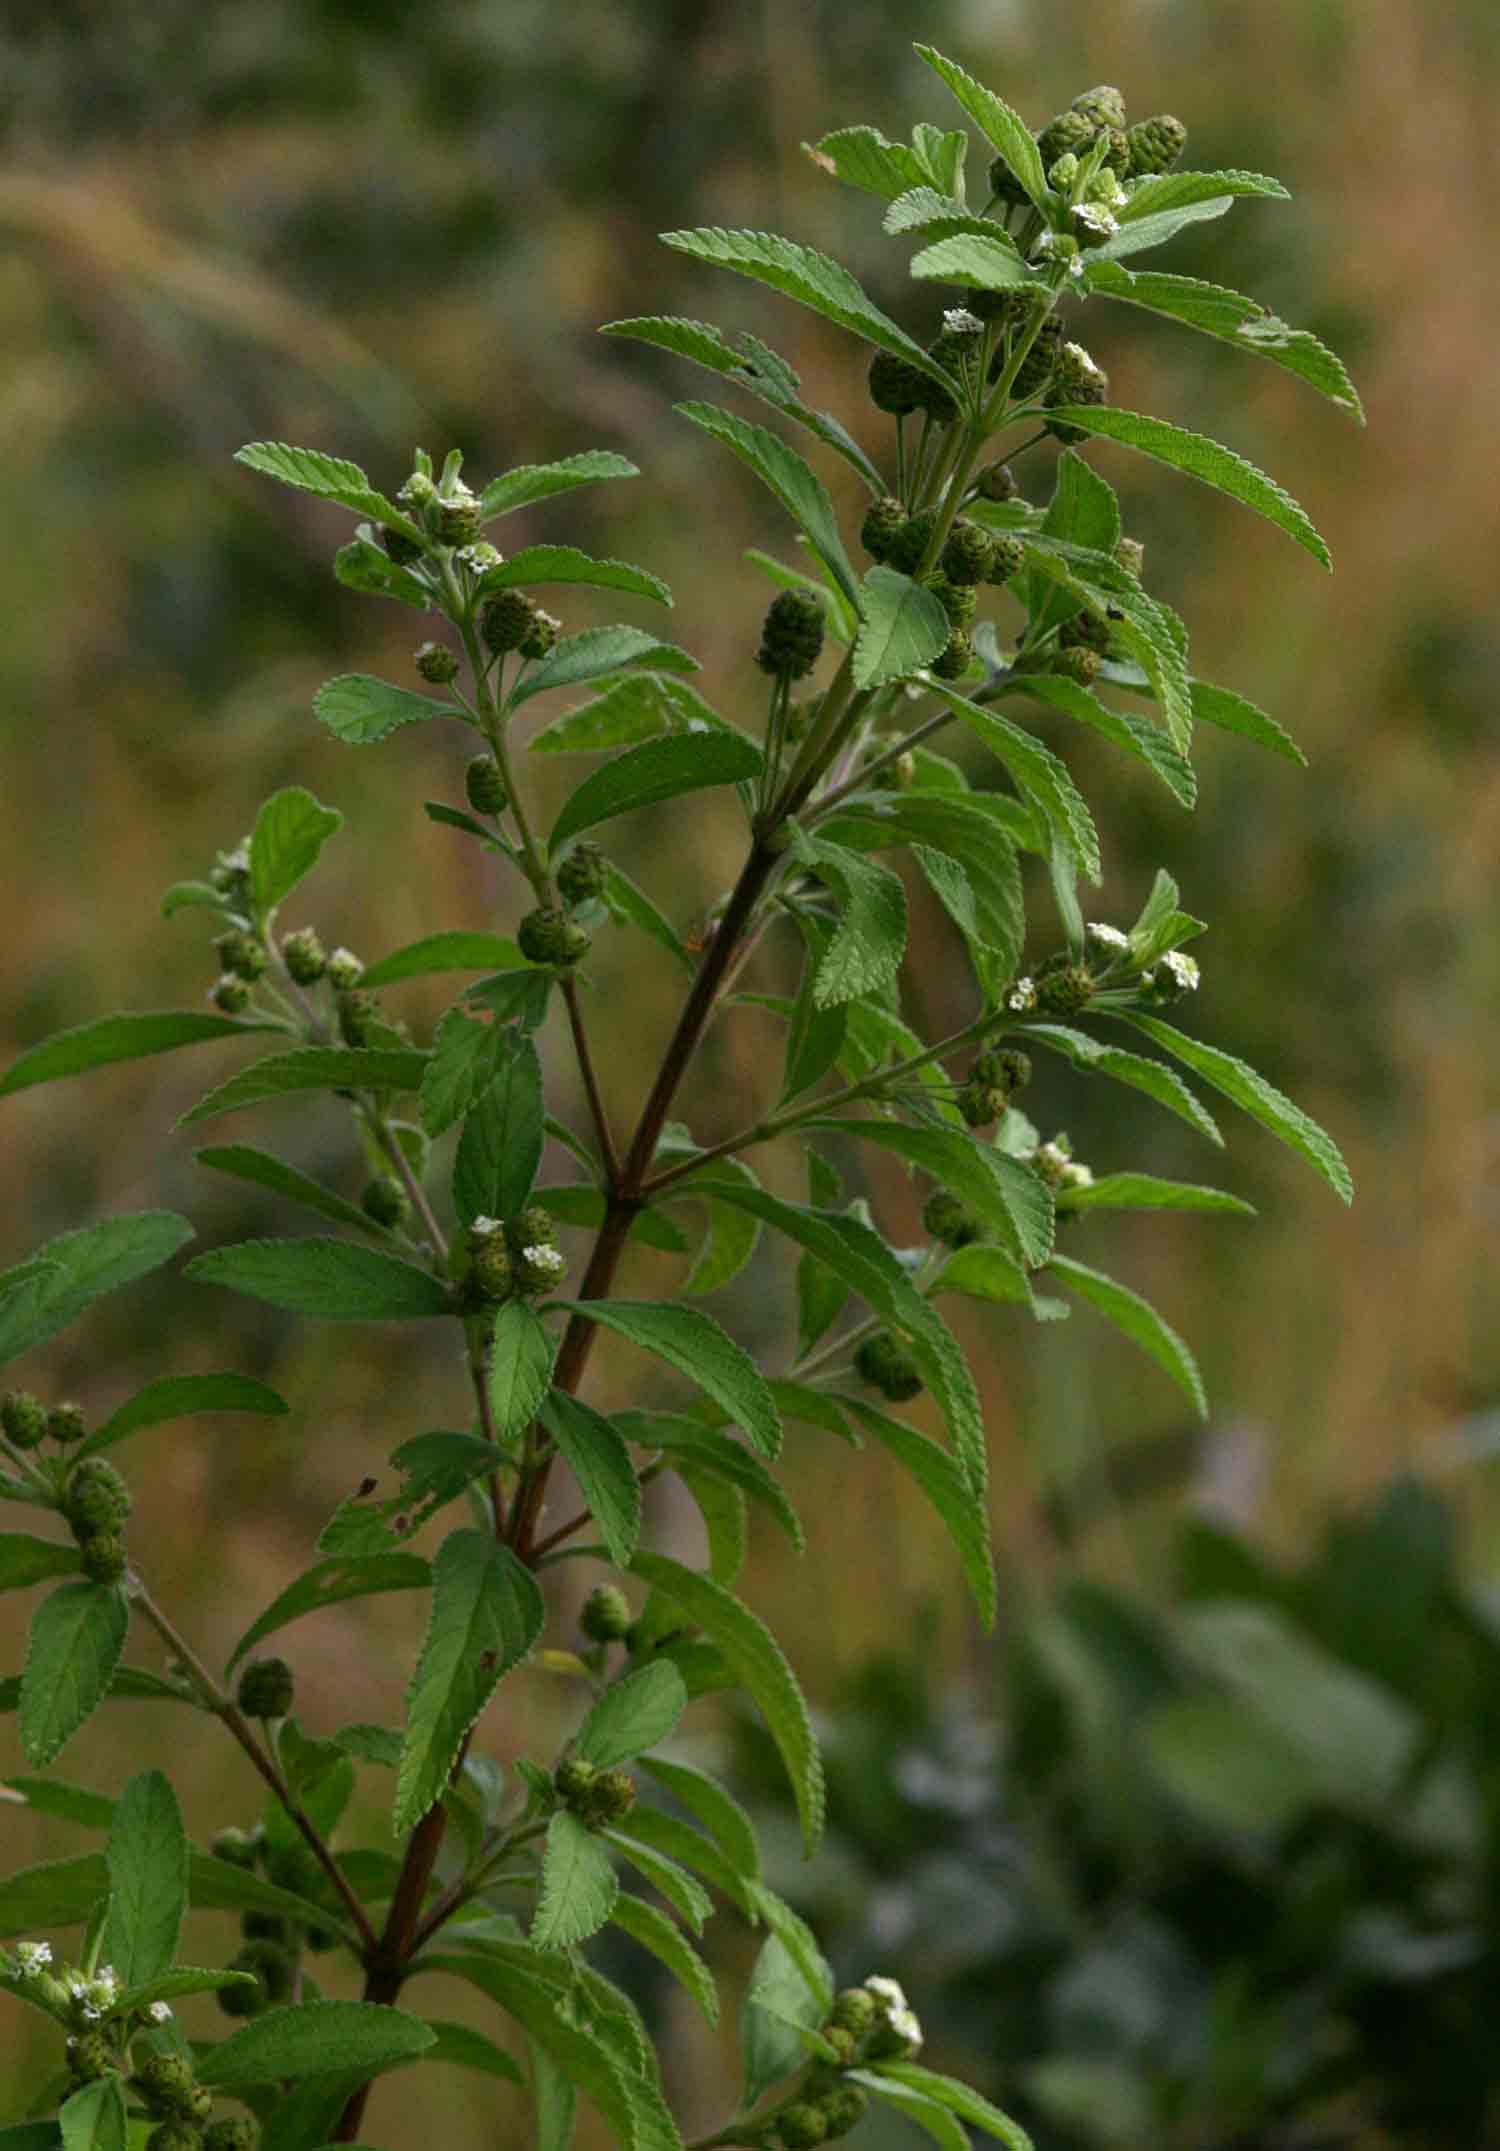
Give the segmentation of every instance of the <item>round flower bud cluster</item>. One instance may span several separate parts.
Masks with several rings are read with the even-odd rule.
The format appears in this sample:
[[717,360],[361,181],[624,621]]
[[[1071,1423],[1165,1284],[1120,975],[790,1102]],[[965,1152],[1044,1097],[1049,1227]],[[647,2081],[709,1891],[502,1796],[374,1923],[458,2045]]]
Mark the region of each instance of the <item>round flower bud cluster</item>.
[[[1074,342],[1063,342],[1053,380],[1044,399],[1048,406],[1072,405],[1082,407],[1099,407],[1108,401],[1108,377],[1082,346]],[[1048,420],[1046,430],[1063,443],[1075,443],[1088,437],[1085,430],[1057,420]]]
[[214,947],[224,973],[237,979],[252,982],[259,980],[265,973],[268,961],[266,949],[259,936],[242,928],[231,928],[217,938]]
[[580,1612],[580,1627],[586,1638],[595,1643],[604,1644],[623,1640],[632,1624],[633,1617],[628,1599],[618,1586],[602,1585],[591,1592]]
[[921,2025],[909,2006],[902,1988],[894,1979],[873,1975],[865,1981],[865,1990],[874,1997],[878,2012],[877,2021],[867,2039],[867,2051],[871,2059],[913,2059],[924,2043]]
[[1111,924],[1090,921],[1085,928],[1085,940],[1090,959],[1090,967],[1097,976],[1106,975],[1116,967],[1128,963],[1130,956],[1130,939],[1127,933]]
[[554,876],[558,892],[569,907],[581,905],[599,898],[605,886],[606,872],[605,856],[598,845],[587,839],[582,839],[574,844],[557,864]]
[[121,1981],[112,1966],[100,1965],[92,1974],[73,1968],[62,1974],[61,1985],[70,2004],[75,2023],[82,2027],[97,2024],[113,2009],[121,1994]]
[[1153,1005],[1169,1005],[1198,989],[1201,977],[1200,967],[1194,958],[1178,949],[1165,954],[1149,969],[1142,973],[1140,984],[1143,993]]
[[988,532],[964,518],[959,518],[953,524],[939,557],[939,568],[951,583],[963,585],[976,585],[988,581],[994,557],[994,543]]
[[198,2130],[212,2111],[213,2093],[197,2083],[191,2060],[180,2053],[152,2053],[144,2058],[135,2069],[132,2086],[151,2115],[162,2122],[186,2124],[195,2144],[201,2142]]
[[566,1272],[566,1261],[555,1241],[555,1229],[550,1214],[539,1205],[528,1205],[507,1223],[488,1216],[476,1217],[470,1226],[460,1256],[470,1297],[481,1306],[519,1296],[534,1297],[557,1288]]
[[239,1709],[249,1718],[267,1720],[284,1718],[290,1712],[294,1696],[294,1680],[290,1666],[277,1656],[251,1660],[240,1675],[236,1697]]
[[514,652],[529,660],[542,659],[553,649],[561,632],[561,621],[549,614],[526,592],[513,588],[502,591],[486,602],[481,611],[479,624],[482,638],[492,655],[501,656]]
[[518,945],[529,962],[559,968],[568,968],[577,963],[587,954],[591,944],[590,934],[561,907],[544,906],[533,910],[522,919],[517,930]]
[[474,577],[482,577],[503,564],[504,556],[492,543],[482,540],[462,546],[455,552],[455,564]]
[[1040,1145],[1030,1155],[1027,1161],[1040,1178],[1056,1193],[1089,1186],[1093,1183],[1093,1173],[1087,1165],[1074,1161],[1068,1136],[1061,1133],[1051,1141]]
[[1166,172],[1180,158],[1186,145],[1187,131],[1182,122],[1172,114],[1160,114],[1137,123],[1126,130],[1130,153],[1130,171],[1132,176],[1147,176]]
[[282,957],[291,979],[300,986],[311,986],[323,978],[328,960],[320,939],[315,930],[309,927],[297,930],[287,935],[282,944]]
[[878,351],[870,364],[867,380],[869,396],[876,408],[894,416],[906,416],[922,408],[935,386],[920,368],[895,354]]
[[441,545],[456,547],[467,545],[478,537],[481,527],[481,514],[479,500],[461,479],[449,481],[447,490],[428,503],[427,512],[428,525]]
[[1085,608],[1063,624],[1058,633],[1058,645],[1064,649],[1086,647],[1102,657],[1111,648],[1113,630],[1110,621],[1101,615]]
[[[1049,315],[1042,323],[1019,366],[1012,384],[1012,396],[1019,400],[1032,400],[1044,389],[1052,377],[1065,337],[1064,324],[1054,315]],[[997,378],[1002,367],[992,363],[992,370]]]
[[985,500],[996,503],[1006,503],[1017,497],[1020,489],[1010,464],[997,460],[985,467],[980,473],[976,482],[979,493]]
[[926,585],[938,599],[952,627],[965,630],[973,623],[977,609],[977,592],[972,584],[953,581],[944,574],[923,578]]
[[328,957],[326,963],[326,975],[329,983],[337,992],[349,992],[358,987],[364,975],[364,965],[361,959],[346,947],[340,945]]
[[603,1770],[581,1758],[572,1758],[559,1765],[554,1775],[554,1787],[563,1806],[591,1829],[601,1829],[623,1818],[635,1804],[636,1792],[634,1780],[622,1769]]
[[465,773],[465,791],[468,802],[474,813],[493,818],[503,813],[509,804],[508,789],[499,764],[491,754],[483,753],[470,760]]
[[230,851],[217,854],[215,863],[208,876],[211,886],[238,910],[246,905],[250,889],[250,845],[247,837]]
[[905,1402],[917,1396],[925,1385],[915,1362],[900,1341],[889,1330],[880,1330],[861,1341],[854,1354],[853,1365],[858,1377],[892,1401]]
[[897,499],[888,496],[875,500],[867,510],[861,525],[861,543],[875,561],[890,563],[892,551],[907,521],[906,511]]
[[399,1229],[409,1216],[409,1199],[400,1181],[390,1175],[381,1175],[369,1182],[361,1194],[360,1207],[366,1217],[376,1224],[390,1230]]
[[931,661],[928,668],[934,677],[948,681],[954,681],[964,678],[973,666],[975,655],[974,643],[965,628],[955,627],[943,649]]
[[1049,959],[1037,974],[1034,983],[1036,1009],[1042,1015],[1065,1020],[1081,1011],[1093,997],[1096,983],[1086,965],[1074,963],[1066,953]]
[[459,670],[459,662],[456,654],[446,643],[427,641],[420,645],[414,655],[414,664],[419,675],[430,684],[445,685],[455,679]]
[[924,1227],[933,1238],[945,1246],[957,1250],[982,1238],[982,1228],[979,1222],[956,1197],[940,1188],[928,1198],[922,1213]]
[[1006,1111],[1012,1095],[1031,1081],[1030,1057],[1015,1048],[998,1050],[987,1050],[976,1056],[967,1079],[957,1092],[955,1102],[967,1126],[978,1128],[991,1125]]
[[818,599],[800,590],[783,590],[772,600],[763,624],[761,641],[756,654],[756,664],[766,673],[779,680],[787,682],[805,677],[816,666],[824,641],[824,609]]
[[0,1429],[13,1447],[23,1450],[35,1449],[46,1437],[48,1432],[48,1415],[46,1407],[31,1392],[9,1391],[0,1400]]

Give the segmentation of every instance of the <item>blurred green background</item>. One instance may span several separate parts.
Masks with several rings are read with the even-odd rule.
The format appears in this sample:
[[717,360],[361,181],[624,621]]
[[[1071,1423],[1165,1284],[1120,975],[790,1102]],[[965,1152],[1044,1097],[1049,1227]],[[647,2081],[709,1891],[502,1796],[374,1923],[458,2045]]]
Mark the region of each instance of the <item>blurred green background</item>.
[[[820,177],[798,144],[862,120],[957,124],[909,40],[940,44],[1039,124],[1089,83],[1118,81],[1135,116],[1170,109],[1190,130],[1187,162],[1276,172],[1292,202],[1189,229],[1163,264],[1248,289],[1349,362],[1369,413],[1359,430],[1277,370],[1127,311],[1085,319],[1118,401],[1220,436],[1303,499],[1334,552],[1331,583],[1267,526],[1139,459],[1093,450],[1146,544],[1150,584],[1186,615],[1197,669],[1261,702],[1309,755],[1306,775],[1219,734],[1202,738],[1197,814],[1071,734],[1071,765],[1094,803],[1107,849],[1098,916],[1132,917],[1158,861],[1211,929],[1193,1027],[1263,1068],[1344,1146],[1359,1184],[1347,1215],[1309,1174],[1250,1126],[1219,1165],[1185,1128],[1050,1072],[1027,1103],[1095,1166],[1218,1179],[1249,1197],[1256,1222],[1101,1217],[1088,1256],[1143,1289],[1198,1349],[1215,1406],[1206,1435],[1184,1424],[1174,1390],[1083,1310],[1064,1328],[1026,1329],[1006,1311],[963,1318],[985,1394],[1004,1580],[1000,1649],[974,1633],[949,1552],[885,1459],[831,1454],[802,1431],[787,1472],[810,1520],[802,1565],[758,1544],[748,1579],[819,1705],[837,1712],[893,1632],[923,1640],[904,1675],[938,1712],[960,1690],[990,1719],[1004,1660],[1082,1582],[1157,1611],[1176,1525],[1201,1506],[1289,1560],[1304,1557],[1331,1513],[1373,1497],[1398,1469],[1451,1502],[1455,1566],[1445,1590],[1484,1581],[1500,1562],[1491,1492],[1499,1363],[1494,440],[1500,262],[1491,238],[1500,29],[1488,0],[160,0],[145,8],[15,5],[0,18],[0,640],[8,958],[0,976],[0,1051],[113,1008],[199,1005],[215,970],[195,914],[162,922],[159,892],[204,870],[287,782],[308,784],[347,815],[297,922],[370,957],[446,925],[513,923],[521,907],[464,842],[420,813],[459,794],[465,742],[432,732],[347,750],[319,732],[307,706],[320,679],[341,669],[406,679],[414,626],[331,579],[347,518],[230,460],[253,437],[351,455],[392,490],[411,450],[461,444],[476,477],[585,446],[623,451],[645,476],[528,511],[506,541],[565,539],[642,562],[678,594],[671,632],[703,661],[700,684],[728,715],[759,709],[748,658],[767,591],[741,553],[791,555],[775,506],[675,418],[703,378],[662,355],[599,340],[599,321],[671,310],[755,328],[874,446],[859,350],[813,316],[662,249],[657,230],[693,223],[777,229],[842,256],[897,317],[930,334],[932,308],[879,230],[879,204]],[[461,1410],[461,1372],[424,1340],[395,1331],[335,1339],[171,1278],[95,1314],[26,1378],[100,1412],[155,1373],[234,1366],[274,1381],[292,1418],[142,1442],[133,1547],[159,1593],[210,1656],[305,1562],[321,1521],[396,1442]],[[188,1211],[205,1242],[292,1228],[283,1212],[198,1169],[174,1121],[237,1057],[206,1048],[6,1102],[0,1194],[5,1261],[52,1233],[116,1209]],[[306,1720],[391,1718],[414,1645],[400,1601],[330,1612],[292,1637]],[[647,1082],[679,990],[667,958],[637,938],[606,937],[592,997],[609,1102],[622,1120]],[[678,923],[690,922],[732,873],[733,826],[697,808],[625,826],[622,858]],[[381,2090],[371,2125],[380,2141],[439,2121],[455,2151],[490,2139],[504,2089],[450,2073]],[[761,1093],[767,1036],[750,1014],[722,1027],[684,1104],[700,1139],[738,1126]],[[192,1830],[252,1819],[255,1795],[232,1755],[175,1719],[144,1734],[172,1739]],[[688,2123],[721,2112],[730,2051],[670,2005],[669,2079]],[[969,985],[940,921],[921,912],[910,1013],[925,1028],[963,1020]],[[790,1335],[790,1272],[763,1257],[721,1311],[757,1349],[784,1353]],[[67,1775],[101,1787],[140,1761],[146,1720],[105,1712],[66,1758]],[[487,1730],[502,1756],[540,1744],[570,1702],[540,1675]],[[288,1137],[299,1160],[356,1193],[360,1171],[333,1103]],[[55,2057],[0,2000],[5,2114],[19,2110]],[[1010,2096],[1028,2059],[981,2012],[964,2016],[970,2064]],[[5,1808],[6,1866],[76,1848],[61,1825]],[[916,1230],[918,1195],[883,1171],[867,1191],[898,1240]],[[601,1352],[596,1396],[622,1403],[640,1362]],[[1057,2145],[1133,2141],[1058,2109]],[[563,607],[570,628],[611,616],[657,623],[631,602]],[[441,981],[398,989],[414,1018],[442,1006]],[[637,1285],[670,1290],[676,1269],[639,1256]],[[7,1669],[22,1647],[15,1605],[2,1609]],[[1052,449],[1020,465],[1044,498]],[[857,504],[841,467],[823,473],[846,511]],[[19,1767],[13,1728],[0,1723],[0,1763]]]

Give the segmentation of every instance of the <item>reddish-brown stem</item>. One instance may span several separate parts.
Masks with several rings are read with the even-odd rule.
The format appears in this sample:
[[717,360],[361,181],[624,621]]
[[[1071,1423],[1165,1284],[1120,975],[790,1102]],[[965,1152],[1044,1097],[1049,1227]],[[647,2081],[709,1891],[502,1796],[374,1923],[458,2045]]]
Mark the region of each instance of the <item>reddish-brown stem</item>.
[[576,979],[564,977],[561,988],[572,1032],[578,1064],[608,1184],[611,1190],[619,1186],[620,1165],[599,1085],[583,1019]]

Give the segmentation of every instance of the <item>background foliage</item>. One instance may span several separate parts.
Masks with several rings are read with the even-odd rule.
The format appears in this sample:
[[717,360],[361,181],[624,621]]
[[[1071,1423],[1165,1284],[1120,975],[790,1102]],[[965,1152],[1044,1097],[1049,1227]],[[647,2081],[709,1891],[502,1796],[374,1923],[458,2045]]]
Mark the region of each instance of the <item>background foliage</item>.
[[[787,229],[850,260],[890,310],[909,305],[859,200],[819,178],[795,146],[847,118],[900,128],[920,90],[909,35],[932,36],[1039,121],[1085,81],[1118,80],[1134,107],[1184,113],[1194,162],[1279,171],[1297,196],[1180,240],[1172,267],[1218,274],[1334,342],[1359,378],[1370,430],[1340,426],[1293,382],[1113,309],[1096,344],[1123,407],[1176,410],[1294,482],[1339,561],[1332,587],[1242,513],[1133,464],[1130,526],[1150,547],[1152,578],[1193,621],[1201,665],[1279,715],[1315,764],[1308,780],[1219,736],[1202,740],[1200,808],[1187,818],[1142,776],[1112,818],[1106,899],[1123,912],[1156,855],[1214,911],[1196,1028],[1263,1069],[1340,1136],[1361,1189],[1350,1215],[1267,1141],[1237,1140],[1234,1184],[1262,1208],[1259,1225],[1120,1218],[1100,1249],[1196,1343],[1218,1415],[1205,1445],[1180,1430],[1172,1391],[1104,1328],[971,1323],[996,1461],[995,1520],[1015,1624],[1070,1578],[1146,1585],[1185,1487],[1195,1482],[1273,1541],[1298,1542],[1324,1507],[1406,1464],[1438,1478],[1493,1439],[1496,1169],[1493,888],[1500,776],[1490,696],[1496,510],[1487,458],[1498,273],[1488,238],[1498,40],[1491,10],[1471,3],[1424,22],[1405,0],[1279,0],[1058,11],[1034,6],[717,7],[711,0],[416,10],[279,0],[239,7],[162,5],[14,13],[0,32],[0,316],[11,361],[0,473],[8,546],[0,675],[10,957],[0,984],[0,1055],[102,1009],[196,1000],[216,969],[191,916],[160,922],[157,893],[240,836],[251,802],[293,779],[331,800],[400,871],[371,875],[347,840],[320,877],[320,926],[370,957],[456,917],[506,927],[470,849],[419,817],[422,797],[455,793],[462,742],[414,739],[401,760],[410,793],[315,730],[306,705],[319,679],[354,662],[401,676],[410,638],[320,572],[343,518],[236,471],[231,451],[249,437],[319,440],[393,483],[412,441],[464,440],[479,470],[599,443],[631,455],[646,478],[582,494],[568,533],[593,551],[643,560],[679,589],[673,631],[703,659],[711,695],[755,628],[764,592],[739,553],[782,538],[774,511],[670,415],[659,360],[593,337],[596,322],[650,307],[693,312],[702,274],[653,237],[682,220]],[[252,1436],[160,1436],[137,1472],[139,1538],[183,1620],[216,1642],[295,1570],[329,1507],[359,1482],[393,1381],[418,1415],[448,1379],[411,1338],[335,1358],[290,1324],[175,1283],[56,1348],[54,1383],[98,1410],[160,1369],[234,1364],[295,1396],[296,1415]],[[931,1609],[921,1680],[991,1680],[940,1537],[893,1477],[808,1449],[793,1464],[813,1530],[806,1566],[765,1541],[747,1584],[828,1701],[894,1619]],[[170,1127],[203,1073],[167,1058],[13,1101],[0,1185],[17,1249],[103,1209],[186,1208],[209,1244],[263,1229],[270,1206],[202,1172]],[[380,1609],[327,1613],[298,1648],[308,1717],[320,1675],[346,1708],[377,1719],[395,1687]],[[597,1017],[624,1102],[675,1005],[670,967],[604,949]],[[1187,1133],[1079,1087],[1064,1116],[1079,1157],[1195,1178]],[[684,917],[721,887],[724,825],[697,807],[673,824],[674,888],[652,881],[658,834],[642,819],[625,864]],[[789,308],[776,327],[814,402],[851,413],[863,395],[852,347]],[[755,1053],[748,1031],[708,1054],[693,1119],[705,1141],[743,1120]],[[236,1819],[237,1780],[206,1741],[188,1812],[195,1833]],[[745,1298],[763,1346],[787,1332],[791,1279],[766,1267]],[[124,1774],[108,1713],[80,1738],[75,1774],[102,1786]],[[1483,1472],[1464,1479],[1463,1552],[1482,1575],[1492,1539]],[[686,2100],[715,2073],[710,2036],[683,2023],[671,2060]],[[962,983],[917,960],[923,1030],[950,1027]],[[446,2120],[456,2144],[479,2141],[481,2100],[455,2072]],[[916,1215],[895,1161],[869,1191],[893,1232]],[[64,1849],[59,1824],[7,1821],[16,1862]],[[7,2073],[34,2080],[29,2030],[0,2002]],[[308,1169],[330,1171],[344,1146],[334,1113],[305,1131]],[[760,295],[717,289],[726,319],[764,322]],[[524,1692],[531,1739],[553,1708],[540,1677]],[[625,1354],[602,1358],[612,1404],[633,1377]],[[718,527],[705,547],[694,511],[710,492]]]

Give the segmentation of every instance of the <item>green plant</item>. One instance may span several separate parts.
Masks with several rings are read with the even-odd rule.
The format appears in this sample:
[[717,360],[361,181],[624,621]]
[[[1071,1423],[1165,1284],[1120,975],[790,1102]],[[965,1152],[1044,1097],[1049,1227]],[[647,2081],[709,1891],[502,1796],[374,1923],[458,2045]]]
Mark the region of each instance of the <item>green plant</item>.
[[[1066,1309],[1033,1280],[1060,1284],[1138,1340],[1201,1407],[1190,1351],[1138,1295],[1055,1248],[1058,1224],[1099,1206],[1242,1210],[1233,1196],[1124,1171],[1097,1179],[1015,1106],[1042,1052],[1140,1089],[1217,1141],[1215,1123],[1174,1068],[1077,1027],[1100,1019],[1142,1035],[1297,1149],[1347,1198],[1349,1177],[1331,1140],[1255,1072],[1160,1020],[1198,981],[1184,944],[1201,931],[1163,872],[1130,927],[1086,923],[1077,887],[1101,872],[1095,825],[1062,760],[999,705],[1037,700],[1097,730],[1191,803],[1190,729],[1201,718],[1296,756],[1269,717],[1189,675],[1182,624],[1146,590],[1113,493],[1075,446],[1113,439],[1226,490],[1327,560],[1304,511],[1229,449],[1107,403],[1107,383],[1057,309],[1074,294],[1135,303],[1253,349],[1357,411],[1345,373],[1316,340],[1216,286],[1123,268],[1132,254],[1277,183],[1244,173],[1171,173],[1182,131],[1166,118],[1127,131],[1116,91],[1088,91],[1036,140],[999,98],[921,47],[993,147],[984,208],[964,206],[965,134],[919,125],[908,148],[857,127],[826,137],[815,159],[888,202],[887,229],[920,240],[915,277],[960,288],[926,346],[891,322],[835,262],[761,233],[671,232],[668,244],[804,302],[872,345],[871,401],[896,421],[879,465],[761,342],[658,316],[608,327],[705,366],[810,432],[870,488],[857,575],[821,481],[785,439],[708,403],[680,411],[762,477],[802,531],[804,563],[759,562],[779,589],[747,654],[766,678],[764,739],[754,740],[700,697],[685,652],[632,625],[565,633],[531,592],[580,583],[670,603],[654,575],[553,542],[504,556],[482,534],[502,515],[634,467],[605,451],[510,471],[478,492],[422,454],[393,499],[340,458],[258,442],[239,461],[364,518],[334,563],[341,582],[437,619],[413,661],[428,694],[357,673],[328,681],[314,700],[322,724],[355,746],[440,718],[478,734],[465,805],[426,811],[514,869],[526,908],[513,937],[454,928],[369,963],[279,916],[341,818],[298,786],[266,801],[248,838],[164,901],[216,917],[214,1013],[112,1016],[34,1047],[0,1086],[10,1090],[203,1040],[264,1033],[281,1043],[194,1106],[192,1123],[287,1096],[344,1100],[370,1180],[357,1204],[248,1144],[206,1149],[204,1164],[281,1193],[345,1235],[248,1242],[197,1256],[187,1274],[316,1319],[451,1321],[464,1345],[468,1431],[415,1435],[393,1451],[397,1491],[346,1500],[320,1535],[318,1560],[248,1626],[222,1676],[201,1662],[128,1557],[128,1489],[102,1455],[145,1426],[198,1409],[285,1410],[265,1386],[234,1375],[163,1376],[92,1429],[77,1408],[6,1398],[3,1494],[60,1515],[73,1538],[0,1540],[0,1582],[62,1581],[35,1613],[25,1673],[5,1690],[39,1773],[106,1694],[170,1699],[220,1719],[269,1789],[262,1823],[191,1848],[167,1777],[146,1770],[114,1801],[34,1776],[26,1796],[107,1833],[106,1851],[13,1878],[0,1895],[5,1931],[83,1924],[77,1963],[58,1972],[35,1940],[4,1959],[3,1984],[56,2019],[70,2041],[53,2097],[65,2142],[122,2142],[129,2112],[153,2118],[155,2151],[228,2151],[246,2125],[209,2119],[216,2095],[240,2099],[280,2151],[356,2138],[373,2078],[427,2053],[521,2079],[508,2050],[415,2013],[410,1987],[443,1972],[492,1999],[523,2045],[538,2145],[565,2144],[580,2089],[627,2146],[679,2142],[637,2008],[584,1948],[611,1921],[658,1957],[713,2016],[715,1984],[675,1919],[619,1883],[623,1866],[696,1930],[711,1906],[700,1876],[768,1933],[744,2007],[745,2084],[735,2114],[703,2144],[807,2145],[845,2134],[875,2097],[953,2145],[964,2121],[1016,2145],[1022,2132],[963,2085],[915,2065],[919,2028],[890,1980],[837,1991],[812,1936],[762,1876],[753,1831],[722,1786],[662,1754],[692,1696],[739,1685],[760,1709],[790,1778],[808,1852],[823,1826],[822,1770],[798,1683],[761,1619],[735,1595],[747,1501],[801,1531],[770,1465],[787,1418],[891,1448],[940,1511],[986,1620],[996,1593],[984,1516],[985,1440],[974,1383],[936,1302],[954,1292],[1052,1319]],[[288,1663],[252,1652],[333,1600],[407,1589],[431,1600],[402,1727],[303,1728]],[[691,974],[679,1019],[627,1140],[610,1125],[590,1054],[582,986],[594,937],[613,922],[641,930]],[[547,1570],[586,1556],[644,1587],[640,1606],[605,1585],[582,1621],[579,1724],[560,1755],[501,1776],[474,1747],[480,1716],[543,1635]],[[693,944],[595,841],[614,817],[714,787],[734,788],[749,832],[739,876]],[[612,1290],[631,1239],[685,1251],[680,1205],[702,1205],[708,1230],[683,1292],[730,1285],[768,1227],[798,1250],[799,1354],[774,1380],[691,1300],[628,1301]],[[190,1233],[178,1217],[146,1213],[63,1235],[0,1279],[0,1356],[39,1347],[97,1297],[168,1262]],[[756,1124],[705,1148],[672,1116],[711,1019],[750,998],[787,1026],[780,1092]],[[973,1020],[929,1044],[901,1016],[906,887],[878,853],[904,853],[950,916],[977,986]],[[823,1152],[868,1142],[930,1179],[930,1247],[893,1249]],[[702,1393],[690,1409],[602,1413],[578,1394],[601,1329],[653,1355]],[[516,752],[535,698],[582,687],[593,697],[532,736],[532,749],[615,754],[576,785],[544,836]],[[685,1481],[709,1523],[706,1574],[642,1545],[642,1485],[668,1471]],[[537,1035],[555,1006],[571,1034],[592,1124],[584,1137],[547,1113]],[[337,1841],[358,1767],[392,1770],[399,1857]],[[239,1913],[244,1945],[227,1970],[172,1968],[188,1904]],[[482,973],[419,1044],[381,996],[414,975]],[[771,1194],[746,1158],[792,1132],[807,1142],[808,1201]],[[220,2042],[188,2045],[171,2005],[209,1988],[243,2025]],[[930,742],[955,726],[989,752],[1011,788],[976,786]],[[1029,503],[1012,466],[1047,438],[1065,443],[1048,508]],[[326,1950],[359,1968],[363,1999],[323,1999],[311,1963]],[[132,1621],[166,1643],[164,1675],[120,1664]],[[928,1390],[946,1443],[876,1406]],[[1058,916],[1027,955],[1026,866]],[[792,992],[745,992],[743,970],[762,949],[773,982],[801,958]],[[545,1504],[559,1462],[574,1474],[583,1505],[555,1522]],[[549,1136],[582,1177],[539,1182]],[[1009,659],[979,594],[1003,595]],[[580,1275],[557,1227],[592,1235]],[[430,1558],[413,1541],[442,1518]]]

